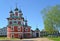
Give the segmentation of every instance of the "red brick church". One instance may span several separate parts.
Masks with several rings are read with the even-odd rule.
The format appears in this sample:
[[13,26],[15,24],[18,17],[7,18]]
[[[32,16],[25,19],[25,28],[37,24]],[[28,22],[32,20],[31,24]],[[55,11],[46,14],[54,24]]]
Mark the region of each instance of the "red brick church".
[[31,27],[27,25],[27,20],[24,19],[23,14],[21,10],[20,8],[20,10],[16,7],[13,12],[12,10],[8,13],[10,13],[10,17],[6,19],[8,20],[7,30],[7,37],[10,38],[22,38],[20,37],[24,38],[27,37],[28,38],[32,37],[31,32]]

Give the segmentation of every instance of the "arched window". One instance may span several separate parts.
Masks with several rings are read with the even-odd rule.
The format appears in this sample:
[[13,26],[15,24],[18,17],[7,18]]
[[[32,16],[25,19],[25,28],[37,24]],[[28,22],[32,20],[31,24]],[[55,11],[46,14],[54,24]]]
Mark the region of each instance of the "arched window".
[[13,27],[10,28],[13,30]]
[[25,31],[28,32],[28,28],[26,26]]
[[18,31],[20,31],[20,27],[18,27]]
[[10,24],[12,24],[11,20],[9,23]]
[[17,23],[15,20],[14,23]]
[[19,22],[18,20],[18,24],[21,24],[20,20]]

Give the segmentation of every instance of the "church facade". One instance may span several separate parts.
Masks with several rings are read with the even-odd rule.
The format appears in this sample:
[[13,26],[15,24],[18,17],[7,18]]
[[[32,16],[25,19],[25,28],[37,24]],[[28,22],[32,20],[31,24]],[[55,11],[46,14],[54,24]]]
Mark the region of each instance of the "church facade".
[[[21,10],[20,10],[16,7],[13,12],[12,10],[8,13],[10,13],[10,16],[6,19],[8,20],[7,31],[7,37],[10,38],[31,38],[34,33],[32,35],[31,26],[28,26],[27,21],[23,16],[23,14]],[[40,36],[39,34],[38,37]]]

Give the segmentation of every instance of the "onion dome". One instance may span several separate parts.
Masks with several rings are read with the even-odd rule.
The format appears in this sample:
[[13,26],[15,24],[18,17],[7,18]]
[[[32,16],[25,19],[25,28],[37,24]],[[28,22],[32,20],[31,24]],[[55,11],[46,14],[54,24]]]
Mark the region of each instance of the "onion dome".
[[25,20],[25,26],[27,26],[27,20]]
[[20,11],[19,9],[19,13],[22,13],[21,9]]
[[36,28],[35,32],[36,31],[40,31],[39,28]]
[[16,6],[15,11],[18,11],[18,8]]
[[23,15],[22,11],[20,9],[19,11],[20,15]]
[[21,18],[23,14],[21,10],[19,10],[19,15]]
[[27,20],[24,21],[27,22]]
[[22,14],[22,10],[20,8],[19,13]]
[[9,13],[13,13],[12,9]]

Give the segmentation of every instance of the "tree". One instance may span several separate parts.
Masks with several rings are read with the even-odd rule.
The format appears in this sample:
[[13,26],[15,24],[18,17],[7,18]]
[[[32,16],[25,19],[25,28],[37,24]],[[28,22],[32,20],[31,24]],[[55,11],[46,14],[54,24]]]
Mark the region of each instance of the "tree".
[[53,33],[54,31],[58,31],[60,27],[60,5],[56,5],[54,6],[53,6],[45,8],[42,10],[44,22],[45,30],[49,32],[49,33]]

